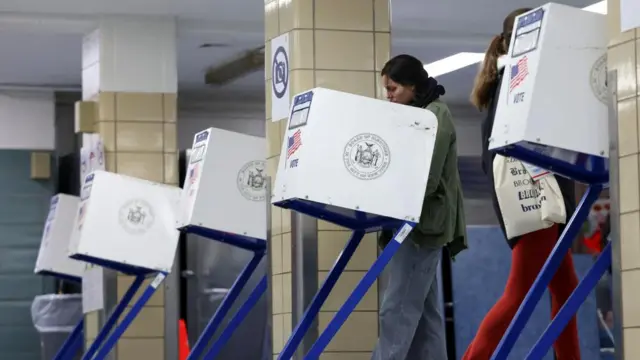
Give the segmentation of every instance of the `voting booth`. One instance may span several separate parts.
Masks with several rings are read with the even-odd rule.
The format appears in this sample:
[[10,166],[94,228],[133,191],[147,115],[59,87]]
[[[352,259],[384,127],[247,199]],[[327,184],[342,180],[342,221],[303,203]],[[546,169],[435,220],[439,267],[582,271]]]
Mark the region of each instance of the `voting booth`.
[[86,264],[70,258],[68,250],[71,237],[73,231],[75,216],[78,208],[79,198],[75,196],[63,194],[58,194],[52,197],[48,214],[43,231],[42,239],[35,267],[35,274],[50,275],[61,278],[76,281],[80,280]]
[[353,234],[316,296],[280,354],[279,359],[290,360],[365,233],[386,228],[398,229],[394,237],[313,346],[305,358],[317,359],[380,273],[420,218],[438,126],[437,116],[427,110],[322,88],[316,88],[295,96],[286,128],[272,199],[274,205],[328,221],[353,230]]
[[267,248],[267,212],[266,193],[270,179],[267,177],[265,155],[266,139],[214,128],[210,128],[195,134],[188,160],[187,172],[181,195],[178,220],[176,226],[180,231],[201,236],[214,241],[218,241],[253,252],[254,256],[240,274],[200,336],[190,353],[188,359],[211,359],[216,356],[267,289],[267,278],[263,277],[249,297],[233,316],[227,326],[213,343],[209,344],[228,312],[264,256]]
[[[561,177],[588,184],[589,188],[571,218],[567,218],[565,229],[493,356],[491,360],[506,360],[518,337],[585,221],[592,205],[608,182],[609,130],[608,126],[609,100],[606,65],[607,31],[606,16],[559,4],[550,3],[522,15],[516,19],[512,33],[507,63],[501,85],[489,149],[521,162],[511,162],[512,166],[524,167],[534,183],[538,182],[536,174],[552,173],[557,179]],[[611,263],[611,249],[608,245],[564,306],[529,353],[526,359],[542,359]]]
[[[69,250],[71,257],[136,277],[132,285],[117,305],[89,349],[85,353],[83,359],[104,359],[170,271],[173,264],[180,233],[174,228],[177,220],[180,188],[104,171],[95,171],[86,177],[81,192],[80,202],[76,214]],[[144,281],[149,275],[155,275],[154,279],[122,319],[119,318]]]
[[518,17],[513,31],[507,64],[500,89],[500,94],[490,141],[489,149],[513,156],[579,181],[593,183],[607,181],[606,166],[609,149],[608,124],[608,94],[606,84],[606,54],[608,39],[606,28],[606,16],[563,5],[551,3]]

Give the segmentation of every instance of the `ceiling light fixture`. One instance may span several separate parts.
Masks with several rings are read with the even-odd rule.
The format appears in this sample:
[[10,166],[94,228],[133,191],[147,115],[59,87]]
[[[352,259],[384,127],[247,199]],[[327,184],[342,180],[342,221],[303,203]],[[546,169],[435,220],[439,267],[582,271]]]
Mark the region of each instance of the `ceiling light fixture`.
[[[459,70],[468,66],[482,62],[485,55],[484,53],[465,52],[461,52],[440,60],[424,65],[425,71],[426,69],[430,76],[435,77],[439,76]],[[588,11],[606,15],[607,13],[607,0],[603,0],[586,7],[582,9]]]

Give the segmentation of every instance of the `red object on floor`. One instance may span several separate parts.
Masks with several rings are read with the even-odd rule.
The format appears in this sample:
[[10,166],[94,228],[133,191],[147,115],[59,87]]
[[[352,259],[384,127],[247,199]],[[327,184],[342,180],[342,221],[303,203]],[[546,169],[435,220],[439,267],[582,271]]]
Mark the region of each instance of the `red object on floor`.
[[186,360],[190,352],[187,329],[186,330],[186,325],[184,320],[180,319],[179,322],[179,360]]

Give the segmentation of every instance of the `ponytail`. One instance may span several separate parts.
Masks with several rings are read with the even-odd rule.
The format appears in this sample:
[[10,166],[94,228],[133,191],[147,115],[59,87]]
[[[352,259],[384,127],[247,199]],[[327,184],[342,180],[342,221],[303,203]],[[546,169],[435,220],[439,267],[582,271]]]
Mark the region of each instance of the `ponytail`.
[[493,38],[487,51],[482,65],[480,70],[476,76],[473,89],[470,96],[471,103],[479,110],[484,110],[488,108],[494,95],[492,90],[498,77],[498,66],[497,64],[498,58],[506,53],[503,35],[498,35]]

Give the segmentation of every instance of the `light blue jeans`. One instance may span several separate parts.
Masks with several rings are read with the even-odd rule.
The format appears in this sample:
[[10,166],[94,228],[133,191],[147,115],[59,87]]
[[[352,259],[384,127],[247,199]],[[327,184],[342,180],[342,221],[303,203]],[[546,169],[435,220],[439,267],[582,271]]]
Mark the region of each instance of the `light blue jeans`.
[[442,250],[418,246],[409,237],[402,244],[389,263],[389,276],[380,311],[380,330],[378,342],[372,356],[372,360],[447,360],[447,355],[444,323],[438,295],[438,284],[436,277]]

